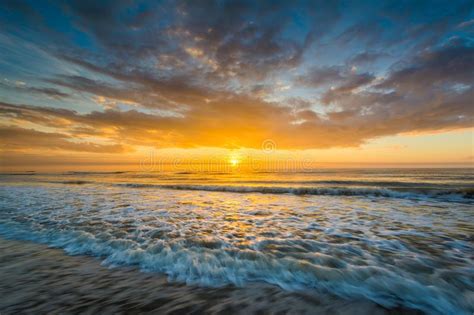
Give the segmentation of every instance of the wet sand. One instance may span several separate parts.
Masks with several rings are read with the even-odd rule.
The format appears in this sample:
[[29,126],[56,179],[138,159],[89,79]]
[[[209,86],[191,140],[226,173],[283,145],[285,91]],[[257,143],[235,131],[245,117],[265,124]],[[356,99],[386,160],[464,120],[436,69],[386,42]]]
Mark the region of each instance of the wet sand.
[[417,314],[417,312],[399,309],[388,310],[368,301],[348,301],[329,296],[323,296],[312,293],[291,293],[274,286],[262,284],[254,284],[241,288],[232,287],[216,288],[206,288],[168,282],[165,276],[152,273],[145,273],[129,267],[108,268],[100,265],[100,260],[85,256],[68,256],[62,250],[51,248],[35,243],[0,239],[0,314],[121,314],[143,313],[164,314],[389,314]]

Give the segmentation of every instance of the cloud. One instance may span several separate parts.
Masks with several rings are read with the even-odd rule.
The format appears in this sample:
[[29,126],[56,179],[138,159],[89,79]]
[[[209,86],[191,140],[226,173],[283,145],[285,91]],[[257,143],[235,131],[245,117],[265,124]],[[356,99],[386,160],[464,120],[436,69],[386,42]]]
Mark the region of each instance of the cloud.
[[413,132],[426,130],[451,129],[473,127],[474,108],[471,103],[474,98],[474,49],[469,46],[448,45],[431,51],[422,52],[411,60],[395,67],[385,79],[365,90],[356,92],[331,93],[330,101],[339,107],[340,111],[328,115],[333,119],[344,117],[349,121],[359,118],[373,125],[373,135],[396,134],[402,132]]
[[359,88],[363,87],[371,83],[375,79],[374,75],[367,73],[357,74],[353,73],[348,75],[343,79],[341,84],[337,87],[333,87],[324,93],[321,99],[324,104],[329,104],[340,98],[343,95],[351,94],[355,90]]
[[458,27],[461,28],[466,28],[470,27],[474,25],[474,19],[470,19],[472,20],[465,21],[459,24]]
[[330,85],[335,84],[344,80],[346,75],[344,73],[344,68],[339,66],[332,66],[328,67],[315,67],[305,74],[298,77],[297,80],[298,83],[306,86],[315,87],[322,87]]
[[361,65],[370,64],[380,59],[388,56],[388,54],[380,52],[377,52],[365,51],[360,53],[359,53],[354,56],[348,60],[348,64],[353,65]]
[[378,86],[384,88],[395,88],[400,89],[406,92],[413,91],[416,93],[428,93],[435,89],[449,88],[449,84],[465,84],[470,85],[474,83],[474,47],[454,42],[435,50],[423,52],[411,60],[410,64],[407,65],[402,63],[399,67],[395,67],[389,77]]
[[25,83],[19,84],[19,82],[14,83],[6,81],[6,83],[0,82],[0,88],[8,90],[14,89],[20,93],[24,92],[43,95],[55,99],[60,99],[71,96],[69,94],[61,91],[55,88],[49,87],[38,87],[26,85]]
[[[12,80],[22,79],[35,85],[13,85],[14,96],[0,98],[0,115],[1,137],[9,138],[3,150],[22,150],[27,147],[84,152],[123,152],[133,146],[176,147],[240,147],[259,148],[265,139],[273,139],[281,149],[303,149],[357,146],[374,138],[408,132],[420,132],[471,127],[473,114],[474,52],[472,42],[465,34],[469,3],[457,2],[447,8],[412,4],[402,7],[395,3],[376,6],[361,4],[347,4],[352,10],[346,10],[336,1],[287,2],[221,1],[193,2],[72,1],[64,4],[52,1],[43,6],[37,4],[8,6],[8,14],[0,14],[3,40],[11,38],[29,43],[59,67],[43,72],[41,67],[19,71],[10,59],[0,65]],[[454,29],[458,32],[457,40],[449,40]],[[57,16],[57,23],[47,23],[50,16]],[[8,54],[13,57],[15,45],[11,43]],[[37,96],[49,96],[47,101]]]
[[12,150],[37,149],[60,150],[99,153],[121,153],[125,151],[123,147],[117,144],[109,145],[104,145],[88,142],[72,142],[70,137],[67,135],[58,133],[42,132],[32,129],[27,129],[14,126],[5,126],[0,128],[0,138],[2,138],[2,142],[0,146],[2,150]]

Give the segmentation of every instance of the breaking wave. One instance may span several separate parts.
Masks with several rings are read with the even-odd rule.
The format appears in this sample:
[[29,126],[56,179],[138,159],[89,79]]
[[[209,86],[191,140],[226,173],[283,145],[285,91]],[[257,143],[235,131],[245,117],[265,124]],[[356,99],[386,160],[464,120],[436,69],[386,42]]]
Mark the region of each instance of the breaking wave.
[[[0,235],[43,243],[63,249],[70,255],[89,255],[101,257],[105,266],[113,267],[126,265],[135,266],[146,272],[157,272],[166,274],[170,280],[188,284],[212,287],[220,287],[228,285],[244,286],[250,282],[261,281],[276,285],[286,290],[293,291],[313,290],[351,299],[367,299],[388,308],[404,306],[420,310],[432,314],[469,314],[469,296],[457,295],[455,290],[448,282],[441,286],[427,285],[412,275],[405,274],[379,266],[368,264],[356,265],[348,264],[342,259],[318,252],[326,244],[297,240],[266,240],[256,243],[252,249],[239,249],[231,247],[223,241],[212,239],[205,239],[166,241],[157,239],[152,246],[143,247],[132,240],[113,238],[106,240],[99,236],[83,231],[64,233],[50,231],[44,234],[24,231],[16,228],[0,225]],[[264,250],[275,246],[283,248],[304,246],[316,251],[312,260],[301,260],[294,257],[273,255]],[[459,270],[456,274],[447,270],[440,270],[433,275],[441,283],[447,278],[455,276],[460,280],[464,278],[466,289],[474,285],[467,277],[472,270]],[[340,251],[353,257],[355,248],[341,246]],[[397,250],[403,251],[399,244]]]
[[178,184],[180,185],[125,183],[115,184],[115,185],[133,188],[155,188],[179,190],[188,190],[211,191],[221,192],[244,193],[281,194],[308,195],[350,196],[386,197],[391,198],[423,199],[430,198],[439,199],[443,201],[466,202],[472,202],[474,197],[474,189],[455,189],[451,190],[421,189],[412,188],[411,190],[403,189],[398,190],[385,188],[367,188],[345,187],[290,187],[268,186],[236,186],[214,185],[194,185]]

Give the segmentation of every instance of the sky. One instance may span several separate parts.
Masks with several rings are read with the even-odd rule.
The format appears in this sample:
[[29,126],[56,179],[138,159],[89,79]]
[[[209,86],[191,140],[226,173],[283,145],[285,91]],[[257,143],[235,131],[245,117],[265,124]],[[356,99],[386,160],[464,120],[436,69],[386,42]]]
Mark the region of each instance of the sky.
[[219,160],[244,162],[253,159],[305,161],[320,165],[429,165],[474,166],[474,2],[470,1],[86,1],[16,1],[3,1],[0,13],[0,169],[67,166],[123,164],[138,165],[152,159],[167,163],[194,163]]

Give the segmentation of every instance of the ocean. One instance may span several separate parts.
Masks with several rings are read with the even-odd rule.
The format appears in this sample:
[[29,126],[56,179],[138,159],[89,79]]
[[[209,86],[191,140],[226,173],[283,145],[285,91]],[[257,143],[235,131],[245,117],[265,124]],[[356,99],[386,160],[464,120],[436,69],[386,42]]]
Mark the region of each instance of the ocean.
[[[20,244],[29,244],[26,253],[39,248],[67,254],[63,261],[82,260],[92,256],[101,263],[98,267],[115,272],[133,267],[137,272],[123,272],[120,277],[125,283],[148,274],[166,277],[166,283],[187,296],[200,291],[217,292],[221,289],[264,295],[266,291],[254,288],[261,286],[289,295],[302,294],[309,296],[371,304],[383,310],[411,310],[429,314],[473,314],[474,307],[474,169],[321,169],[289,172],[277,171],[246,172],[237,170],[222,172],[182,171],[7,173],[0,174],[0,235],[3,248],[20,251]],[[249,295],[235,294],[227,299],[248,299]],[[297,297],[292,303],[307,303]],[[88,286],[101,286],[99,281]],[[35,269],[27,271],[34,277]],[[61,264],[55,263],[56,269],[61,269]]]

